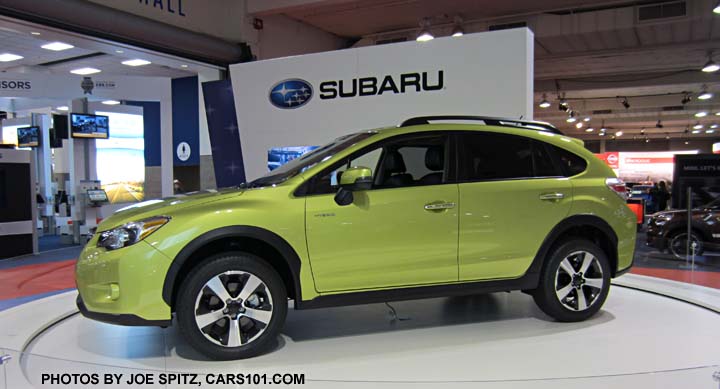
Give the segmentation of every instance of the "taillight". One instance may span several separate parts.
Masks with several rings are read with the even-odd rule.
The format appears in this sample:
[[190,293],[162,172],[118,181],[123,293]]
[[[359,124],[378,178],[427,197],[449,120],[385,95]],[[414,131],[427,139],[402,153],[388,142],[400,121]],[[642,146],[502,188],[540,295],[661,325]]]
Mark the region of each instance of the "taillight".
[[624,200],[627,200],[628,197],[627,190],[625,183],[621,180],[617,178],[607,178],[605,181],[606,185],[614,192]]

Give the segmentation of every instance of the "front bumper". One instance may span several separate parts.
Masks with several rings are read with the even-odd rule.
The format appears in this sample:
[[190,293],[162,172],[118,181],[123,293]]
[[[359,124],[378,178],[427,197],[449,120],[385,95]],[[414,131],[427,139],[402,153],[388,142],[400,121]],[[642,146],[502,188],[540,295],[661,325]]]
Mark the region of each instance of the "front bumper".
[[113,314],[94,312],[89,311],[85,305],[80,295],[78,295],[76,301],[77,308],[84,317],[98,321],[107,323],[128,326],[154,326],[167,327],[172,324],[172,320],[147,320],[132,314]]
[[117,250],[110,251],[96,247],[97,237],[93,237],[81,252],[76,267],[76,281],[79,293],[78,307],[84,316],[101,321],[129,325],[168,325],[172,319],[171,310],[162,298],[162,289],[167,271],[171,263],[170,259],[145,241]]

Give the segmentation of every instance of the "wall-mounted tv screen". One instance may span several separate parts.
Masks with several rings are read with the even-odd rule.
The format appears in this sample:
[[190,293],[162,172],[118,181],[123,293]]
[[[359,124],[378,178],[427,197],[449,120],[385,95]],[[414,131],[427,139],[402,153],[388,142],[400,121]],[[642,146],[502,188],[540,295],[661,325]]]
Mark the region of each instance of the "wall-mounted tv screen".
[[88,199],[92,202],[109,202],[108,197],[106,192],[102,189],[88,189],[87,192]]
[[84,138],[109,139],[109,116],[71,113],[71,134],[73,138]]
[[39,139],[39,127],[35,126],[30,127],[21,127],[17,129],[18,147],[37,147],[39,144],[38,137]]

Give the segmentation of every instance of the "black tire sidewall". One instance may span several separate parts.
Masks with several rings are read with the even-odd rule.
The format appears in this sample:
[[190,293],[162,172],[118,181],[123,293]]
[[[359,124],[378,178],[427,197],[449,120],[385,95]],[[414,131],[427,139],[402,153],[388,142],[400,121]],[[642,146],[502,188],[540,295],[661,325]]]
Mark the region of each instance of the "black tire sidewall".
[[[273,268],[260,258],[252,254],[241,252],[230,252],[211,256],[191,270],[192,274],[182,283],[176,302],[176,314],[181,333],[187,341],[193,348],[212,359],[223,360],[243,359],[255,356],[262,353],[273,345],[284,323],[287,313],[287,294],[285,286],[281,278]],[[223,347],[213,343],[206,338],[197,327],[195,320],[195,304],[198,293],[208,280],[224,272],[233,270],[249,272],[258,277],[264,282],[270,293],[273,303],[273,316],[265,331],[255,340],[245,345],[234,348]]]
[[[546,262],[541,273],[538,288],[534,291],[533,296],[537,304],[543,312],[559,321],[566,322],[573,322],[585,320],[597,313],[601,308],[609,294],[611,275],[611,269],[607,256],[603,250],[590,241],[577,239],[565,242],[556,247],[551,253]],[[597,299],[588,309],[579,312],[568,309],[557,299],[555,287],[555,276],[561,262],[570,254],[577,251],[587,251],[597,258],[603,273],[603,289]]]

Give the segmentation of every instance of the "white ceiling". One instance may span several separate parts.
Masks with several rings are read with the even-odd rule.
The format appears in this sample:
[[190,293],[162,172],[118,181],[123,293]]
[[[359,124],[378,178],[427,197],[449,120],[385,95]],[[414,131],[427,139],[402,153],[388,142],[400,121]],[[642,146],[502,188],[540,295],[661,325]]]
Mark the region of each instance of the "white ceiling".
[[[23,56],[23,59],[10,62],[0,62],[0,71],[15,72],[44,72],[56,74],[68,74],[70,70],[85,67],[99,68],[105,74],[118,75],[177,78],[191,76],[210,68],[205,65],[166,55],[95,38],[67,32],[12,19],[0,17],[0,53],[10,53]],[[43,44],[56,41],[72,44],[74,48],[58,52],[40,48]],[[137,67],[132,67],[120,64],[123,60],[139,58],[150,60],[153,64]],[[97,54],[90,58],[82,58],[82,56]],[[41,35],[32,35],[33,31]],[[54,64],[57,60],[63,62]]]

